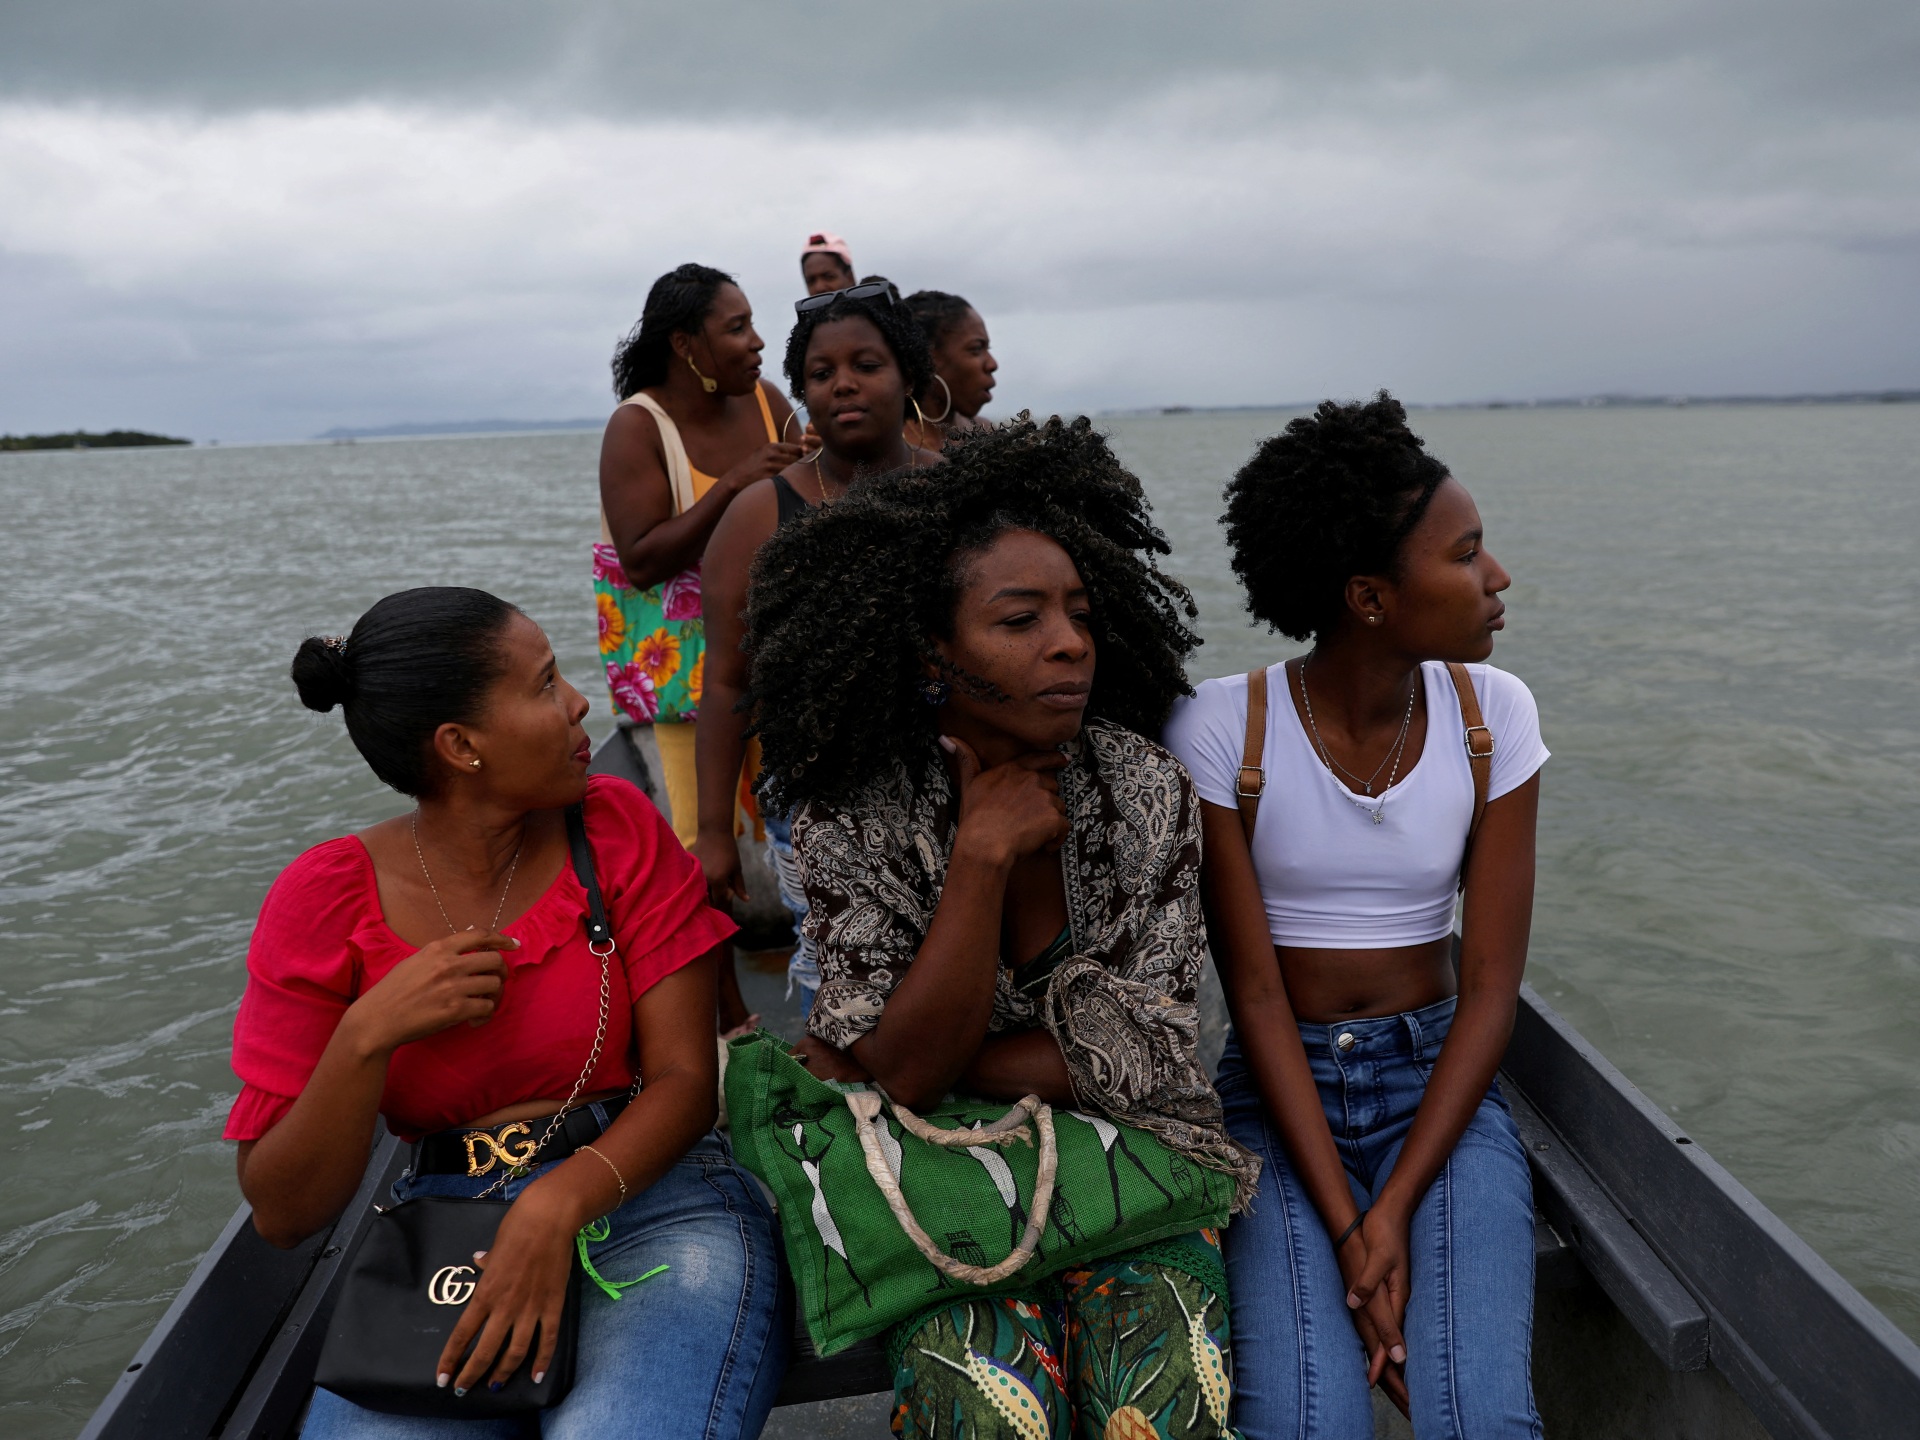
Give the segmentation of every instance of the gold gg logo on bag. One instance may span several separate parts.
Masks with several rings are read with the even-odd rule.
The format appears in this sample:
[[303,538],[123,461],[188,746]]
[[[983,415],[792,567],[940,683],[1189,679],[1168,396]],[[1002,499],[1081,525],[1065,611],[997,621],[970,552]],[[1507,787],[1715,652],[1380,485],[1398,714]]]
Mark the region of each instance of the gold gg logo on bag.
[[468,1278],[476,1274],[474,1267],[463,1265],[450,1265],[437,1270],[430,1279],[427,1289],[427,1296],[430,1302],[439,1305],[462,1305],[470,1298],[476,1287],[476,1281]]
[[[499,1128],[497,1135],[477,1130],[468,1132],[463,1136],[467,1157],[467,1175],[472,1178],[486,1175],[500,1162],[513,1169],[528,1164],[537,1153],[538,1143],[532,1140],[529,1124],[515,1122]],[[516,1149],[511,1142],[517,1139],[526,1142]],[[488,1152],[483,1159],[479,1152],[482,1146]]]

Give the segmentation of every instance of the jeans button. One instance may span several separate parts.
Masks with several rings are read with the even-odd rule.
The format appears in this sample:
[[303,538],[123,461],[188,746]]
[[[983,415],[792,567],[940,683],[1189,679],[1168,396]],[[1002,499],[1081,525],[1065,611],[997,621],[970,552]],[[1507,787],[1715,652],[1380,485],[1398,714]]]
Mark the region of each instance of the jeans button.
[[1335,1042],[1338,1049],[1343,1052],[1351,1051],[1355,1043],[1355,1036],[1350,1032],[1341,1032],[1336,1038]]

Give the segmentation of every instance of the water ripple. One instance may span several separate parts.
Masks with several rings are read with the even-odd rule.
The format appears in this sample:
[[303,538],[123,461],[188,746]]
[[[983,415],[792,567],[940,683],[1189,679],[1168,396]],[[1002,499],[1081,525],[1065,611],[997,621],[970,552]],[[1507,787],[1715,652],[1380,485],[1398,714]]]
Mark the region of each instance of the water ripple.
[[[1711,410],[1432,413],[1415,422],[1480,500],[1492,547],[1517,575],[1498,661],[1525,677],[1540,700],[1549,744],[1532,978],[1578,1026],[1898,1322],[1920,1333],[1920,1075],[1911,1038],[1920,1024],[1919,826],[1920,680],[1920,407]],[[300,637],[341,630],[374,598],[411,584],[472,583],[512,598],[548,628],[567,673],[598,697],[585,549],[595,527],[597,436],[561,436],[362,445],[0,457],[0,571],[9,577],[0,659],[0,1109],[11,1122],[10,1185],[0,1192],[0,1417],[11,1436],[72,1434],[236,1205],[231,1149],[217,1140],[234,1085],[226,1054],[253,916],[273,876],[300,850],[401,808],[363,769],[337,721],[299,708],[285,670]],[[1145,480],[1203,612],[1198,675],[1230,673],[1290,651],[1246,623],[1214,522],[1223,480],[1284,417],[1236,414],[1112,421],[1116,444]]]

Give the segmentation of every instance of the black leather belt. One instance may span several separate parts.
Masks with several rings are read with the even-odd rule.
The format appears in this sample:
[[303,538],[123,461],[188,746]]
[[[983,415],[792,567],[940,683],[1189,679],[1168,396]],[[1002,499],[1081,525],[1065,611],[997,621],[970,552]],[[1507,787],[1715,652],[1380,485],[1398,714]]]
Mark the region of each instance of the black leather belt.
[[[551,1115],[485,1128],[466,1127],[442,1130],[413,1143],[412,1169],[415,1174],[458,1174],[473,1177],[485,1176],[501,1165],[511,1169],[527,1168],[563,1159],[599,1138],[605,1129],[591,1106],[581,1106],[566,1113],[551,1140],[541,1147],[538,1142],[554,1119]],[[601,1102],[610,1123],[627,1105],[632,1097],[624,1094]]]

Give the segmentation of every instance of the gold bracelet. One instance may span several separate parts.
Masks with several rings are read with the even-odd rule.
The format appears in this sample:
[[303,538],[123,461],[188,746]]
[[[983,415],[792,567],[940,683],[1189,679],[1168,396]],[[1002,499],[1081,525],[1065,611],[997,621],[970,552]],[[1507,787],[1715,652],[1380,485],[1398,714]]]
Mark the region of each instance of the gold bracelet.
[[578,1150],[592,1152],[605,1163],[613,1173],[619,1188],[619,1205],[625,1205],[627,1198],[627,1187],[620,1172],[613,1162],[594,1146],[590,1144],[578,1146]]

